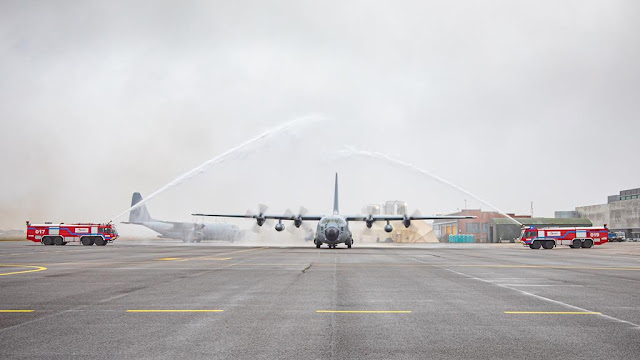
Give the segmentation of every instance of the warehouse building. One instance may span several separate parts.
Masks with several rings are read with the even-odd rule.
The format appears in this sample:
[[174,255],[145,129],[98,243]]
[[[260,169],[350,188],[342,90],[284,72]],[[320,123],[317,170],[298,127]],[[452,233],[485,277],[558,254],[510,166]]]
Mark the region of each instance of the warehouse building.
[[593,205],[576,207],[575,212],[582,218],[588,219],[594,224],[598,226],[607,224],[611,231],[621,231],[625,233],[626,238],[640,238],[640,187],[635,189],[623,190],[616,195],[608,196],[608,200],[606,204]]
[[[474,242],[484,243],[491,242],[490,231],[491,220],[495,218],[509,219],[499,212],[487,211],[483,211],[479,209],[465,209],[456,213],[446,214],[456,216],[475,216],[475,219],[445,220],[435,220],[433,226],[436,236],[440,242],[448,242],[449,235],[473,235]],[[525,218],[529,218],[529,216],[524,215],[506,214],[512,217],[519,219]]]

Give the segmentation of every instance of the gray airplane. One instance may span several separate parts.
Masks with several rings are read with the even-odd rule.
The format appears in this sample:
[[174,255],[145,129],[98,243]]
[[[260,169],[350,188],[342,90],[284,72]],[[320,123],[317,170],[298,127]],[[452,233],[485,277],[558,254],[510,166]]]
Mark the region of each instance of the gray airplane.
[[[151,217],[147,209],[145,203],[143,205],[135,209],[130,212],[129,221],[122,223],[141,225],[146,227],[160,234],[159,238],[165,238],[180,239],[184,242],[200,242],[203,240],[219,240],[232,242],[241,238],[242,233],[237,226],[228,224],[204,224],[185,222],[176,222],[156,220]],[[142,200],[141,193],[135,192],[132,197],[131,207]]]
[[397,215],[339,215],[338,186],[338,175],[336,172],[335,182],[333,214],[324,216],[305,215],[301,214],[293,215],[267,215],[262,212],[256,215],[252,214],[192,214],[195,216],[204,216],[238,218],[252,218],[256,220],[258,226],[262,226],[267,219],[279,220],[275,227],[278,232],[285,230],[285,226],[281,221],[286,220],[293,221],[294,226],[298,228],[302,225],[303,221],[318,221],[314,241],[316,248],[320,248],[325,243],[330,248],[335,248],[337,244],[344,244],[350,249],[354,241],[352,232],[349,228],[349,221],[364,221],[367,227],[371,228],[376,221],[387,221],[384,230],[388,233],[393,232],[393,227],[389,221],[402,221],[402,224],[407,228],[411,226],[411,221],[416,220],[455,219],[472,219],[476,216],[423,216]]

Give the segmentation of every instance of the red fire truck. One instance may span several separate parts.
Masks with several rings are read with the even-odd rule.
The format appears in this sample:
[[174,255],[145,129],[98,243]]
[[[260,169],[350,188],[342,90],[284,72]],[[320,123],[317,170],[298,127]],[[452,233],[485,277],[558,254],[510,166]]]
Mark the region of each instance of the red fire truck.
[[551,249],[556,246],[561,245],[567,245],[573,248],[590,248],[594,245],[601,245],[608,242],[608,229],[605,224],[603,227],[570,227],[544,228],[538,229],[532,226],[524,227],[522,231],[520,241],[523,246],[527,246],[533,249]]
[[75,224],[67,224],[63,223],[57,224],[50,223],[38,224],[32,224],[27,220],[27,240],[41,243],[45,245],[65,245],[69,242],[79,242],[86,246],[96,245],[103,246],[110,242],[114,241],[119,236],[114,225],[110,223],[104,224],[85,223]]

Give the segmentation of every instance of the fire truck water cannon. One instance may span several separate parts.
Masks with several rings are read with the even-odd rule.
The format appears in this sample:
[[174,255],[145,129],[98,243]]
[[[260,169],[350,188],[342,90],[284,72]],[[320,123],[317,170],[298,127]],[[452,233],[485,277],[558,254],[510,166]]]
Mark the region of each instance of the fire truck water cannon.
[[27,220],[27,240],[48,245],[65,245],[71,242],[78,242],[86,246],[96,245],[99,246],[104,246],[118,238],[118,233],[115,226],[112,222],[102,224],[96,223],[85,223],[71,224],[59,223],[55,224],[48,222],[41,224],[32,224]]
[[543,228],[539,229],[533,226],[523,226],[520,241],[523,246],[527,246],[533,249],[551,249],[560,245],[566,245],[574,249],[581,248],[590,248],[596,245],[600,245],[608,243],[609,231],[606,225],[599,227],[565,227]]

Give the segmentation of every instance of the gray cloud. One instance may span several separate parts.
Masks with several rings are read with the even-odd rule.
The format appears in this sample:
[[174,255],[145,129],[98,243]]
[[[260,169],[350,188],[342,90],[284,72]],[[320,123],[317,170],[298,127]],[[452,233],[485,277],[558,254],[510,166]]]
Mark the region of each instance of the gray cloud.
[[153,192],[182,173],[270,127],[306,114],[322,114],[331,120],[301,133],[256,146],[252,152],[214,168],[208,173],[151,201],[149,207],[159,218],[188,219],[192,211],[242,211],[262,200],[278,211],[304,204],[316,213],[330,210],[333,171],[342,172],[342,210],[356,213],[364,203],[401,197],[424,212],[446,212],[462,207],[465,196],[428,179],[364,159],[325,160],[345,143],[403,158],[458,184],[505,210],[526,214],[533,199],[538,215],[551,215],[553,210],[605,201],[605,195],[638,185],[639,171],[630,162],[637,151],[633,137],[640,129],[640,90],[638,5],[636,1],[488,2],[309,1],[159,2],[78,1],[56,2],[3,1],[0,5],[0,168],[0,228],[18,228],[24,220],[105,221],[126,208],[132,191]]

